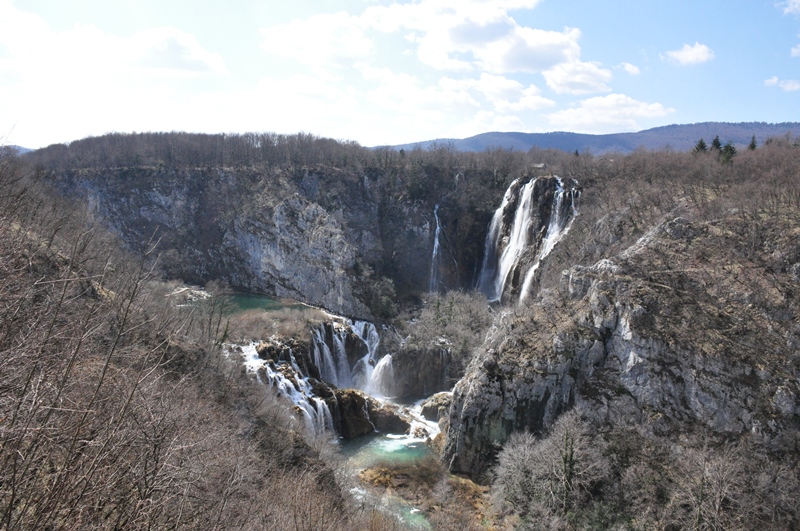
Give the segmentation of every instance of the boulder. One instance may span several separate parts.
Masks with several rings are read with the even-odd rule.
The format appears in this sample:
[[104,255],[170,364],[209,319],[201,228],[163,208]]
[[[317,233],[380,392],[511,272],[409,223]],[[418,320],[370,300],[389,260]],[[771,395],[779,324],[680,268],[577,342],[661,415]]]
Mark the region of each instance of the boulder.
[[404,434],[409,432],[411,419],[406,415],[401,412],[399,407],[388,404],[378,402],[374,400],[369,400],[369,417],[376,430],[383,433],[400,434]]
[[442,419],[448,417],[450,408],[452,401],[452,392],[440,392],[435,394],[423,402],[421,412],[423,417],[427,420],[438,423]]
[[353,389],[335,389],[336,400],[335,405],[335,414],[333,409],[332,414],[335,426],[339,434],[346,439],[351,439],[371,433],[375,431],[375,425],[371,422],[368,409],[368,397],[360,391]]

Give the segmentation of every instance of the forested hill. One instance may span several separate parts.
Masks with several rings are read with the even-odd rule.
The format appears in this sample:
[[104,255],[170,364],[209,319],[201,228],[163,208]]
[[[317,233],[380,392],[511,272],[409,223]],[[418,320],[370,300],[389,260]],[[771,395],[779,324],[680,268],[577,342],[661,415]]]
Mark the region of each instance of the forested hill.
[[720,122],[705,122],[693,124],[663,126],[633,133],[602,134],[598,135],[566,132],[534,133],[506,132],[489,132],[462,139],[440,139],[395,146],[396,149],[409,149],[415,146],[426,148],[434,144],[452,144],[454,148],[463,151],[482,151],[488,148],[502,148],[527,151],[533,147],[545,149],[557,149],[571,152],[588,150],[595,154],[602,154],[612,152],[629,153],[640,148],[655,150],[670,148],[680,151],[689,151],[701,137],[708,143],[717,135],[723,144],[729,141],[738,147],[747,147],[754,135],[758,144],[772,137],[778,137],[790,134],[795,137],[800,136],[800,123],[790,122],[773,124],[761,122],[728,123]]

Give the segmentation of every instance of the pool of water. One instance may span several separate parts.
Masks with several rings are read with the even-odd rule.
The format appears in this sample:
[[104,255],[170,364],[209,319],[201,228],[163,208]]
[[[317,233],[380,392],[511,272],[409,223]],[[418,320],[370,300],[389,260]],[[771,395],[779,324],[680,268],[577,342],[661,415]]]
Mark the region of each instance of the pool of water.
[[[372,436],[346,441],[340,441],[340,450],[346,458],[349,465],[356,472],[379,464],[402,465],[424,458],[432,453],[428,445],[421,439],[415,439],[405,435],[377,434]],[[384,512],[391,514],[398,518],[405,528],[409,530],[430,530],[431,527],[424,514],[400,498],[388,496],[378,497],[364,489],[359,488],[356,496],[369,503],[373,503]]]
[[236,313],[251,310],[263,310],[268,312],[286,309],[307,310],[309,307],[294,301],[283,299],[278,299],[263,295],[247,293],[235,293],[225,296],[227,301],[231,307],[231,313]]
[[423,440],[410,438],[404,435],[387,435],[377,434],[370,437],[364,437],[354,440],[340,442],[341,451],[352,467],[359,470],[373,466],[380,463],[386,463],[400,465],[409,463],[431,455],[431,450]]

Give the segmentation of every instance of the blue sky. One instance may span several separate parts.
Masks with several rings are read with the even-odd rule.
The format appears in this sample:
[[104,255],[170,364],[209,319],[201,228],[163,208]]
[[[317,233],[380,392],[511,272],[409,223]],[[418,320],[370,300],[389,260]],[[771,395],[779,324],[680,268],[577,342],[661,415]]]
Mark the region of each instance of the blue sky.
[[800,121],[800,0],[730,0],[725,2],[540,0],[309,0],[277,1],[227,0],[0,0],[0,142],[34,148],[109,132],[156,131],[310,133],[372,145],[405,143],[436,138],[462,138],[489,131],[613,133],[640,130],[673,123],[761,121],[768,122]]

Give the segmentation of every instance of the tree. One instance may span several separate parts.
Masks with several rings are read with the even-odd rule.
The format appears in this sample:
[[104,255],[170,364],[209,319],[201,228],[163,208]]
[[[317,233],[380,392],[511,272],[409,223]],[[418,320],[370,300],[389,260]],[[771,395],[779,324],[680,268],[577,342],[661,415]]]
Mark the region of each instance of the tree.
[[498,455],[498,464],[495,470],[495,485],[504,502],[520,515],[569,517],[577,511],[593,483],[602,480],[609,466],[596,439],[589,437],[588,426],[581,418],[579,411],[573,410],[561,416],[546,438],[540,439],[529,433],[515,432]]
[[708,151],[708,147],[703,138],[700,138],[700,139],[697,143],[693,151],[695,153],[703,153]]
[[748,144],[748,149],[753,150],[755,150],[757,147],[756,138],[754,134],[751,139],[749,146]]
[[723,149],[722,148],[721,142],[718,135],[716,135],[712,142],[711,147],[711,149],[716,151],[719,152]]
[[737,154],[737,150],[733,145],[731,141],[728,141],[723,147],[721,151],[721,158],[722,162],[727,164],[732,163],[733,157]]

